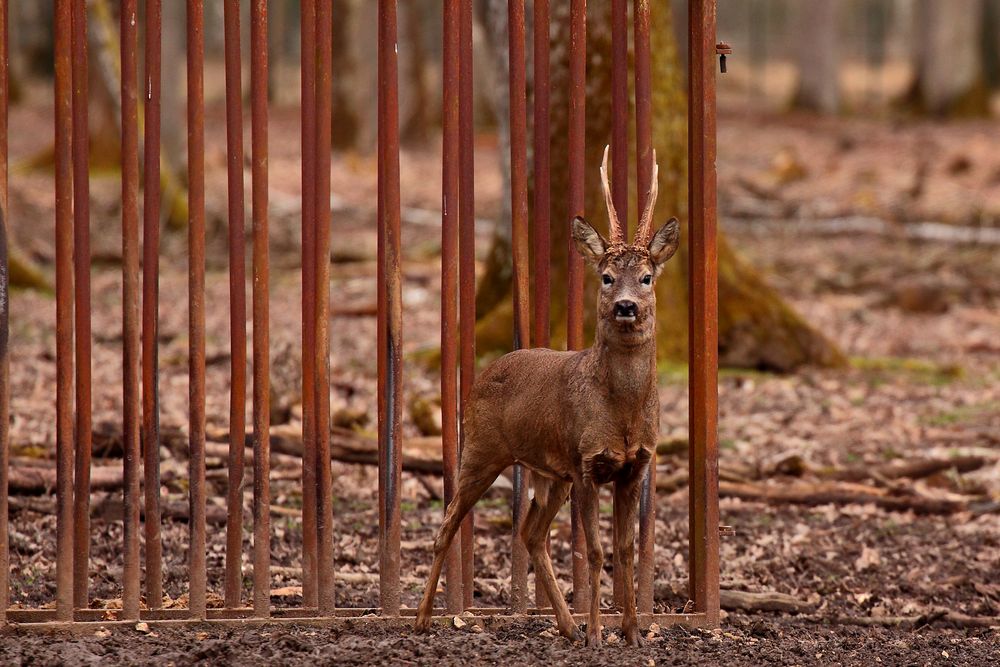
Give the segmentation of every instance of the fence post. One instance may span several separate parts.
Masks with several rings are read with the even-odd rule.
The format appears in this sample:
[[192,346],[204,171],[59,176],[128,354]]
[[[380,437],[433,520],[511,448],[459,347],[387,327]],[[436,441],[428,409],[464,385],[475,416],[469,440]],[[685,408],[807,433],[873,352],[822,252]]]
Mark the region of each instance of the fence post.
[[718,325],[716,206],[716,133],[715,56],[716,0],[691,0],[689,15],[689,246],[689,381],[690,483],[689,532],[691,595],[696,612],[706,613],[709,624],[717,625],[719,618],[719,555],[717,403]]
[[397,0],[379,0],[378,57],[379,100],[378,104],[378,335],[379,507],[380,606],[384,615],[398,616],[400,611],[400,562],[402,455],[402,319],[398,91]]
[[[650,33],[650,9],[648,0],[635,0],[633,11],[634,31],[634,56],[636,139],[637,208],[640,215],[646,209],[653,176],[652,132],[651,128],[652,108]],[[638,586],[637,607],[640,613],[652,613],[655,573],[656,457],[655,452],[642,482],[639,512]]]
[[137,42],[137,0],[123,0],[121,10],[121,65],[122,137],[121,161],[122,166],[123,328],[123,531],[124,550],[123,579],[123,616],[125,620],[138,620],[140,601],[140,511],[139,507],[140,411],[140,353],[138,190],[138,161]]
[[143,175],[142,302],[142,419],[143,427],[145,512],[144,519],[145,549],[145,580],[146,604],[151,610],[162,607],[162,547],[160,535],[160,502],[158,328],[160,192],[161,55],[162,0],[145,0],[144,66],[145,80]]
[[74,467],[73,380],[73,234],[71,142],[72,126],[71,91],[72,87],[71,54],[71,0],[57,0],[55,6],[55,214],[56,268],[56,357],[57,367],[56,412],[57,488],[56,501],[57,527],[56,562],[56,620],[70,622],[73,618],[73,479]]
[[72,5],[72,140],[74,245],[75,309],[76,412],[75,427],[74,554],[74,608],[88,608],[88,574],[90,541],[90,478],[92,427],[91,376],[91,310],[89,208],[89,161],[87,21],[85,3],[81,0],[73,0]]
[[316,216],[315,185],[316,173],[314,148],[316,128],[316,0],[301,0],[300,10],[301,50],[301,102],[302,217],[301,222],[302,266],[302,305],[302,357],[303,449],[302,467],[303,603],[304,607],[318,607],[317,576],[317,522],[316,449],[315,350],[315,295],[316,251],[315,246]]
[[206,550],[205,427],[206,423],[205,390],[205,196],[204,133],[204,9],[201,0],[187,0],[187,75],[188,171],[189,339],[189,525],[190,542],[188,558],[189,574],[189,608],[192,619],[205,619],[207,589]]
[[270,439],[269,303],[268,194],[268,112],[267,89],[268,60],[267,37],[268,27],[267,0],[254,0],[251,9],[251,131],[253,298],[253,432],[254,476],[253,499],[254,541],[253,550],[254,612],[257,617],[270,616]]
[[241,605],[242,568],[243,473],[245,440],[246,358],[245,231],[243,160],[242,70],[240,40],[240,0],[226,0],[224,8],[226,109],[228,188],[228,214],[231,380],[230,401],[227,514],[227,535],[225,561],[225,607],[235,608]]
[[8,57],[9,53],[8,10],[7,0],[0,0],[0,91],[0,625],[5,624],[7,609],[9,605],[9,553],[8,508],[9,440],[9,305],[8,198],[8,141],[7,137],[8,119]]
[[[570,19],[569,91],[568,130],[568,163],[569,177],[567,226],[577,216],[585,216],[585,147],[586,73],[586,0],[571,0]],[[567,350],[583,349],[583,282],[584,272],[583,259],[576,251],[571,232],[567,232]],[[586,542],[579,502],[577,495],[579,490],[574,486],[571,495],[571,543],[574,612],[583,613],[587,612],[590,595],[589,571]]]

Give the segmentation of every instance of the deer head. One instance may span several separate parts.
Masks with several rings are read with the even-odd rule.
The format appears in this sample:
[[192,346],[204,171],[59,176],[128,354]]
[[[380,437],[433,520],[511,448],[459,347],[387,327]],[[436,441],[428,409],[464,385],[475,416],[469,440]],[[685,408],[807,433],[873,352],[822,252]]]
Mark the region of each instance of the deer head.
[[634,241],[630,245],[613,204],[607,175],[608,147],[606,147],[600,172],[609,219],[609,241],[581,217],[577,216],[572,222],[572,235],[578,251],[599,274],[601,280],[598,303],[597,339],[626,346],[640,345],[655,338],[656,293],[655,282],[664,265],[676,252],[679,242],[679,223],[674,217],[652,234],[652,219],[657,196],[657,168],[655,153],[651,187],[646,208],[642,213]]

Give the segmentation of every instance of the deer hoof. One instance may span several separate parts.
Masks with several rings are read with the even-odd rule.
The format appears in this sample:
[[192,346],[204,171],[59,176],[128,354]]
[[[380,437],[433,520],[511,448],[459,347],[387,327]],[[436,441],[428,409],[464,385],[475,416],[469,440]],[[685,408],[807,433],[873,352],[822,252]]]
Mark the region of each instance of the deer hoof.
[[586,636],[586,640],[585,645],[588,647],[600,647],[602,644],[602,639],[601,634],[599,629],[594,630],[588,629]]
[[640,647],[643,643],[637,628],[633,626],[624,630],[624,640],[626,644],[631,647]]
[[414,630],[418,633],[425,633],[429,631],[430,627],[430,616],[425,614],[419,614],[416,619],[414,626]]
[[560,633],[566,638],[573,642],[584,640],[584,635],[574,623],[568,626],[560,628]]

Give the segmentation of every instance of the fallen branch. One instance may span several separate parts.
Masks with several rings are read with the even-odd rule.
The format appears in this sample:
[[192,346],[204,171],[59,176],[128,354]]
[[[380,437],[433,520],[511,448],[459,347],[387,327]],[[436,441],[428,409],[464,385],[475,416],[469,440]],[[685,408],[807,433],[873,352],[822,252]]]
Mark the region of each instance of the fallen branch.
[[[9,494],[28,494],[51,493],[56,487],[56,469],[52,467],[40,467],[12,466],[9,470]],[[113,490],[121,487],[123,482],[122,470],[120,466],[93,466],[91,470],[91,490]]]
[[1000,617],[972,616],[946,610],[937,610],[917,616],[886,616],[882,617],[860,616],[838,616],[831,619],[818,619],[824,622],[846,625],[894,627],[916,629],[938,624],[956,628],[1000,628]]
[[883,489],[864,485],[841,482],[821,482],[813,483],[801,482],[779,485],[773,485],[726,482],[719,483],[719,496],[779,504],[798,504],[812,506],[830,504],[842,505],[849,504],[872,504],[889,511],[912,511],[918,514],[951,514],[965,509],[967,504],[948,500],[942,500],[913,495],[890,495]]
[[976,456],[963,456],[949,459],[917,459],[871,467],[858,466],[844,469],[818,472],[820,476],[841,481],[862,481],[868,479],[875,479],[879,477],[892,480],[907,478],[913,480],[925,478],[935,474],[953,469],[959,473],[965,473],[980,469],[988,463],[984,457]]
[[[369,436],[339,427],[332,427],[330,441],[331,459],[346,463],[369,465],[378,465],[379,454],[377,438]],[[403,443],[402,462],[403,469],[410,472],[440,475],[444,472],[441,458],[441,437],[406,438]],[[303,446],[301,428],[295,424],[272,427],[270,441],[272,453],[278,453],[301,457],[303,453]],[[224,442],[228,440],[228,433],[221,431],[207,434],[210,439],[217,442]],[[252,435],[248,434],[246,438],[247,445],[252,444]]]
[[786,594],[768,591],[764,592],[752,592],[723,589],[720,592],[720,604],[723,609],[753,612],[762,612],[809,613],[815,610],[815,604]]

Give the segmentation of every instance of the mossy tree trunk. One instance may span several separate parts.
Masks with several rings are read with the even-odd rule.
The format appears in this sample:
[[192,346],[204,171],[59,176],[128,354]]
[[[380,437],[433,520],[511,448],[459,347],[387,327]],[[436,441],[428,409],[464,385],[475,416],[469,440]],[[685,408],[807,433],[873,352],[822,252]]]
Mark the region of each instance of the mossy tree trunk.
[[[719,247],[719,318],[720,360],[723,365],[787,371],[803,365],[843,365],[845,357],[824,337],[806,324],[721,237]],[[656,220],[663,222],[672,214],[687,222],[687,118],[684,74],[679,64],[668,6],[660,2],[653,13],[653,139],[659,162],[659,195]],[[565,345],[567,225],[566,193],[568,189],[567,151],[568,101],[568,3],[552,3],[552,150],[552,346]],[[611,131],[610,92],[610,1],[592,0],[588,4],[587,135],[586,139],[587,189],[586,216],[601,230],[607,229],[607,217],[602,198],[598,170],[604,146],[609,143]],[[660,359],[686,360],[687,350],[687,263],[686,242],[682,240],[681,249],[657,282]],[[510,296],[510,269],[493,259],[480,283],[480,294],[492,301],[489,308],[482,308],[477,330],[477,349],[482,353],[494,353],[511,348],[512,312],[509,298],[496,299],[497,292]],[[595,276],[589,275],[584,289],[588,341],[593,331],[593,296],[597,288]],[[635,229],[636,208],[633,184],[629,207],[630,229]],[[630,162],[630,183],[635,184],[634,157]]]
[[950,0],[944,3],[937,0],[920,0],[916,5],[916,33],[913,46],[916,75],[912,89],[904,102],[918,111],[935,115],[962,116],[985,116],[989,109],[989,94],[983,62],[983,33],[990,28],[984,23],[985,5],[983,0]]

